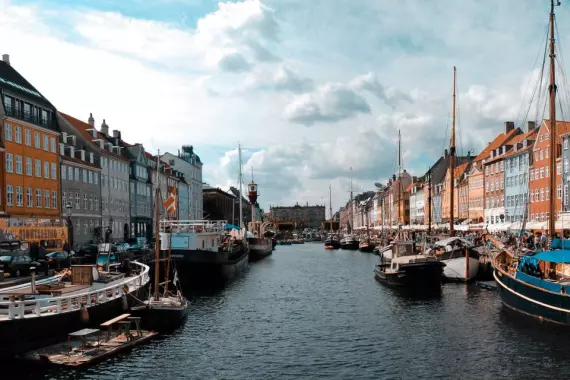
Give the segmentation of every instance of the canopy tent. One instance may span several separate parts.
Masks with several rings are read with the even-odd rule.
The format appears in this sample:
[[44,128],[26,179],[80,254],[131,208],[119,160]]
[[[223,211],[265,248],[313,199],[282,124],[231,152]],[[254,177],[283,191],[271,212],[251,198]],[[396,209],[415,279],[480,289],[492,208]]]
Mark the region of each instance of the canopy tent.
[[226,224],[225,226],[225,230],[240,230],[242,229],[238,226],[236,226],[232,224]]
[[570,250],[555,250],[551,251],[545,251],[529,256],[536,260],[540,260],[554,263],[565,264],[570,264]]

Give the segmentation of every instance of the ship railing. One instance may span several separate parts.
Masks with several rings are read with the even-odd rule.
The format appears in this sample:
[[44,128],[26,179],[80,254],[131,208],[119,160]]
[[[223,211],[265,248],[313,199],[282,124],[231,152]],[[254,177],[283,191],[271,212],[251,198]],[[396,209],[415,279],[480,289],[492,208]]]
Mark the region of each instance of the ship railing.
[[190,232],[194,233],[209,232],[219,233],[223,233],[227,224],[227,221],[223,220],[216,221],[212,220],[171,220],[165,219],[159,221],[160,232],[168,232],[169,229],[174,233]]
[[65,296],[42,298],[44,299],[6,301],[0,302],[0,315],[7,314],[9,320],[42,317],[56,314],[69,313],[79,310],[83,307],[87,308],[111,301],[124,296],[148,283],[150,279],[148,266],[139,262],[131,262],[141,267],[142,271],[139,275],[124,280],[115,284],[99,289],[93,291]]

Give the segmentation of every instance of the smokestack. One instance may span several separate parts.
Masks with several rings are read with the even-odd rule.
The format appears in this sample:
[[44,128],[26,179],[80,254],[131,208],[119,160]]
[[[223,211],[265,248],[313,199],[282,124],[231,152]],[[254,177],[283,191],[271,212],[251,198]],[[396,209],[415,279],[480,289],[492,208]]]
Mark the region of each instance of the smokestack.
[[94,124],[95,124],[94,118],[93,117],[91,112],[88,120],[88,124],[93,128],[94,128]]
[[510,121],[506,121],[505,124],[505,132],[507,135],[510,131],[514,130],[514,122]]
[[11,66],[10,62],[10,58],[9,54],[3,54],[2,57],[2,61]]
[[535,129],[536,127],[536,122],[534,121],[527,121],[527,132],[529,132]]

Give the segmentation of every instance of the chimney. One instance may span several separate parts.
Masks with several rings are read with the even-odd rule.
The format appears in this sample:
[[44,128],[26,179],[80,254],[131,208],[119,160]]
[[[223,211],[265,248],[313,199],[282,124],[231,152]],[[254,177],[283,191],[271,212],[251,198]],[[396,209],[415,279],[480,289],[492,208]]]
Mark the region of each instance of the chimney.
[[449,154],[447,149],[445,149],[444,152],[444,157],[447,158]]
[[536,127],[536,122],[534,121],[527,121],[527,132],[529,132],[535,129]]
[[90,115],[88,119],[88,123],[93,129],[94,127],[94,125],[95,123],[94,119],[91,112]]
[[113,130],[113,137],[116,138],[120,138],[121,135],[119,130]]
[[514,130],[514,122],[510,121],[506,121],[508,122],[505,122],[505,133],[509,133],[510,131]]
[[396,176],[394,173],[392,178],[394,182],[395,180],[396,182]]
[[9,54],[3,54],[2,57],[2,61],[9,65],[9,66],[11,65],[10,62],[10,58]]
[[100,130],[103,135],[108,136],[109,132],[109,128],[105,121],[105,119],[103,119],[103,124],[102,122]]

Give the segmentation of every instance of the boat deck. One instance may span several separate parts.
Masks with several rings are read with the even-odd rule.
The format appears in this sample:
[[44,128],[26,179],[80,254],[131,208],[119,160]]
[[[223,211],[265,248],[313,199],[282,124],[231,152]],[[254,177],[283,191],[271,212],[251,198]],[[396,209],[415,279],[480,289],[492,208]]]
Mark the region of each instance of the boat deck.
[[33,361],[49,365],[78,367],[85,366],[99,362],[115,355],[121,352],[143,343],[155,337],[159,333],[143,330],[140,337],[136,336],[130,339],[124,334],[119,335],[105,342],[97,341],[78,347],[74,347],[69,350],[68,342],[61,343],[28,353],[22,356],[21,359]]

